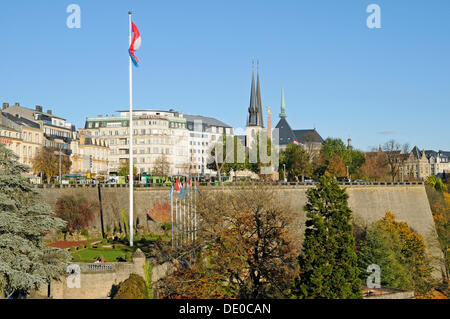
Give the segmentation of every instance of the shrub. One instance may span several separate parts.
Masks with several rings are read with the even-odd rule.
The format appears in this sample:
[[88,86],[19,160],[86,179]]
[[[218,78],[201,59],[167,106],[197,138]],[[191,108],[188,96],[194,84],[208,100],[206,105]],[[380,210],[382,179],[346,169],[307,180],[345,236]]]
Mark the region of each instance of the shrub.
[[85,248],[86,247],[82,244],[81,243],[78,247],[78,250],[81,250]]
[[92,248],[92,244],[91,243],[87,243],[86,246],[86,248]]
[[134,274],[130,274],[129,278],[122,282],[119,287],[117,293],[113,296],[113,299],[148,299],[148,294],[147,287],[145,281],[142,277],[138,275],[133,273]]
[[57,200],[55,212],[58,218],[59,217],[67,222],[66,230],[72,233],[74,231],[79,231],[86,228],[90,225],[94,218],[94,209],[96,205],[94,202],[89,202],[83,197],[77,197],[73,195],[64,195]]
[[427,257],[425,244],[422,237],[416,233],[404,222],[399,222],[395,220],[395,216],[391,213],[387,212],[384,218],[372,224],[358,242],[358,252],[361,274],[365,273],[367,266],[371,264],[378,264],[381,268],[381,285],[396,289],[413,290],[417,293],[421,294],[425,293],[431,288],[430,283],[431,268]]
[[76,251],[76,247],[74,246],[72,246],[69,248],[71,252],[75,252]]
[[172,229],[172,223],[170,222],[165,222],[161,227],[165,232],[168,231]]
[[431,176],[429,176],[425,182],[425,184],[430,186],[434,188],[436,190],[440,192],[446,192],[448,191],[447,187],[440,178],[437,177],[433,175]]
[[86,238],[87,240],[89,237],[89,233],[88,229],[82,229],[80,233],[80,234]]

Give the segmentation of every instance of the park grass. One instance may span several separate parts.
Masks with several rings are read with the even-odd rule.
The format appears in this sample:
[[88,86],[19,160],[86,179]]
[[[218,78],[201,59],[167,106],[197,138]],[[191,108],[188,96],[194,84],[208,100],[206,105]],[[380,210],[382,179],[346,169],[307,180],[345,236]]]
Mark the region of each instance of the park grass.
[[[128,241],[125,237],[118,242],[110,242],[98,248],[93,247],[80,249],[71,252],[72,257],[74,262],[82,262],[91,263],[96,261],[98,257],[103,257],[106,262],[116,262],[120,256],[128,262],[132,262],[132,254],[137,248],[141,248],[144,252],[147,252],[149,244],[158,240],[159,239],[165,242],[171,242],[171,236],[162,234],[148,234],[146,235],[140,235],[134,243],[134,247],[128,247]],[[96,242],[95,240],[90,240],[89,243]],[[111,248],[107,247],[109,245],[113,246]]]
[[127,261],[127,262],[131,262],[131,257],[134,249],[130,247],[123,245],[116,245],[119,247],[111,248],[87,248],[75,251],[71,253],[74,262],[94,262],[99,257],[103,257],[106,262],[116,262],[117,258],[121,257]]

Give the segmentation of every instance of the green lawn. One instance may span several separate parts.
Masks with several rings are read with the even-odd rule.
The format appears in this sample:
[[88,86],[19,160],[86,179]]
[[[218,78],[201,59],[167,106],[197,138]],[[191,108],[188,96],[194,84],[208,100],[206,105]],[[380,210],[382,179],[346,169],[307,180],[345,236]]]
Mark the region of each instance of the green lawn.
[[98,248],[85,248],[80,250],[70,251],[74,262],[93,262],[99,257],[103,257],[105,260],[105,262],[116,262],[118,257],[121,257],[127,261],[132,262],[132,254],[137,248],[141,248],[144,252],[144,253],[148,252],[149,246],[152,242],[154,242],[160,238],[165,242],[171,242],[171,235],[155,234],[149,234],[147,235],[142,235],[137,238],[134,243],[134,247],[129,247],[126,239],[123,239],[117,242],[111,242],[102,245],[114,245],[115,248],[108,248],[104,247]]
[[94,262],[97,257],[103,257],[105,260],[105,262],[116,262],[118,257],[122,257],[127,261],[131,261],[131,257],[133,249],[125,246],[120,245],[120,247],[116,248],[87,248],[73,252],[71,252],[72,257],[74,262]]

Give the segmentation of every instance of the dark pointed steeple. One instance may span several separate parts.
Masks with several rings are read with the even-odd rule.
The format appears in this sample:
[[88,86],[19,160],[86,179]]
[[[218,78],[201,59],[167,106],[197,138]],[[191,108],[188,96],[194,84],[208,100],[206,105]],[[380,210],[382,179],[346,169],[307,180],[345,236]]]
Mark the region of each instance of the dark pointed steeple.
[[259,70],[259,59],[257,62],[257,86],[256,90],[257,108],[257,123],[258,121],[257,125],[263,127],[264,127],[263,116],[262,106],[261,93],[260,85]]
[[257,88],[255,88],[254,65],[254,59],[252,62],[252,82],[251,86],[250,105],[248,109],[247,126],[257,126],[262,127],[264,126],[263,122],[262,111],[261,94],[260,89],[259,72],[259,68],[258,66],[257,83]]
[[256,126],[255,115],[257,109],[256,96],[255,84],[254,71],[254,60],[252,60],[252,80],[251,87],[250,104],[248,110],[249,114],[248,115],[247,122],[247,126]]

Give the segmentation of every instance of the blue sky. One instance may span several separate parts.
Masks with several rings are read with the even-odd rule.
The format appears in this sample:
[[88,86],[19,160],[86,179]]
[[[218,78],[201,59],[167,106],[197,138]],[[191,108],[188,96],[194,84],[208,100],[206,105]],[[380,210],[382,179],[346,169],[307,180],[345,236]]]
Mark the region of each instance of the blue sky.
[[[450,149],[450,0],[415,1],[311,0],[306,1],[220,0],[162,1],[46,0],[34,1],[17,0],[0,2],[0,102],[19,102],[25,106],[42,105],[79,126],[84,126],[85,117],[106,114],[128,107],[128,10],[132,10],[143,41],[142,47],[137,53],[141,66],[134,70],[134,108],[176,109],[184,113],[213,116],[235,127],[244,127],[249,102],[252,56],[258,57],[260,62],[263,105],[271,105],[274,127],[278,120],[281,87],[285,88],[288,121],[294,129],[316,128],[323,137],[352,138],[354,145],[365,151],[392,138],[426,149]],[[71,2],[81,6],[81,29],[71,29],[66,27],[66,8]],[[381,7],[381,29],[368,29],[366,7],[373,2]]]

